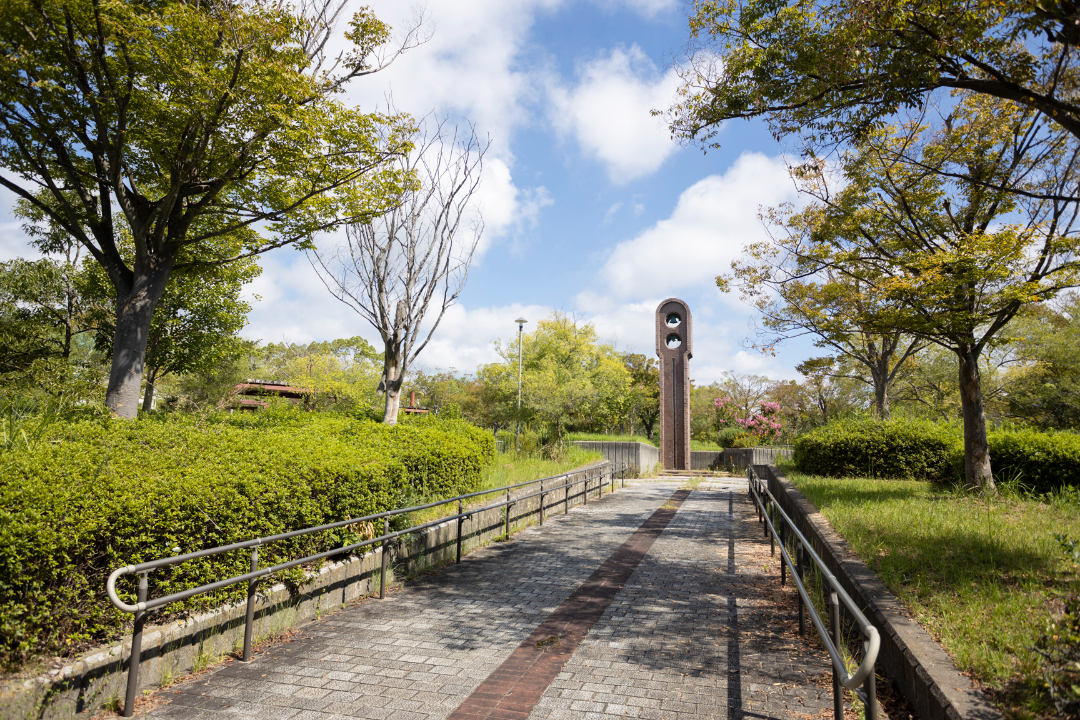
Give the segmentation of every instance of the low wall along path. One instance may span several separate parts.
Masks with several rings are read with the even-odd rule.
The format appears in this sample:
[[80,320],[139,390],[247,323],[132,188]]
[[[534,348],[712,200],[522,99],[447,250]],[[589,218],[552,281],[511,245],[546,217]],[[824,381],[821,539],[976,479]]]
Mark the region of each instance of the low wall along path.
[[780,589],[775,557],[771,557],[746,493],[745,481],[722,479],[690,491],[676,482],[637,483],[514,535],[512,540],[472,552],[462,563],[426,576],[381,600],[367,599],[305,626],[297,638],[256,653],[250,663],[233,662],[159,692],[138,713],[163,720],[333,720],[368,717],[374,720],[577,718],[806,718],[832,716],[832,697],[827,656],[798,637],[790,588]]

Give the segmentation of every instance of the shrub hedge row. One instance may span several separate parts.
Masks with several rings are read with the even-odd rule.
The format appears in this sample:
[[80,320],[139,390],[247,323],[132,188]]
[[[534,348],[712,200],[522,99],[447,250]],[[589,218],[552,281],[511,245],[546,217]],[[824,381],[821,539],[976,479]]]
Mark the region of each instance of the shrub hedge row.
[[[286,412],[255,419],[228,417],[199,422],[184,417],[133,421],[100,420],[58,423],[32,451],[0,453],[0,662],[9,669],[41,653],[66,654],[115,636],[131,618],[116,611],[105,596],[106,577],[116,567],[402,507],[416,498],[460,494],[478,488],[483,468],[495,454],[491,435],[459,421],[424,420],[392,427],[342,416],[305,416]],[[159,596],[246,571],[250,560],[247,550],[181,564],[150,573],[151,595]],[[270,544],[259,551],[261,564],[268,565],[343,545],[342,532],[325,532]],[[237,586],[170,606],[169,613],[203,609],[243,598],[246,589]],[[119,591],[132,601],[135,582],[129,579]]]
[[[993,431],[987,436],[994,475],[999,480],[1014,480],[1038,493],[1045,493],[1065,485],[1080,485],[1080,435],[1064,432],[1043,432],[1033,430]],[[964,467],[960,458],[959,467]]]
[[961,437],[954,427],[928,421],[897,420],[884,422],[871,419],[852,419],[836,421],[795,438],[792,460],[801,472],[832,477],[910,478],[932,480],[946,480],[953,476],[953,461]]
[[[854,419],[833,422],[798,437],[794,442],[793,461],[802,472],[833,477],[911,478],[938,481],[951,481],[962,478],[964,465],[962,431],[956,425],[914,420],[897,420],[884,422],[872,419]],[[1016,480],[1034,492],[1045,493],[1065,485],[1080,485],[1080,435],[1064,432],[1043,432],[1032,430],[998,430],[988,433],[988,443],[994,475],[998,482]]]

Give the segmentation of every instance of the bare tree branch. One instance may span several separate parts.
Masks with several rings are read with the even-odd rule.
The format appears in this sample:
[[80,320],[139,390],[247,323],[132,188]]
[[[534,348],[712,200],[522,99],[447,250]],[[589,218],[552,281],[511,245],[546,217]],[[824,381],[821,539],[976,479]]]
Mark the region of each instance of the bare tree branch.
[[483,230],[483,221],[472,199],[480,183],[483,158],[490,144],[480,142],[472,125],[465,134],[449,126],[447,117],[431,114],[423,122],[425,128],[412,153],[399,159],[399,169],[415,181],[400,194],[396,206],[377,219],[348,226],[344,243],[332,248],[311,250],[308,259],[329,291],[378,330],[385,346],[383,384],[386,395],[385,422],[396,422],[400,389],[405,373],[432,337],[447,309],[455,303],[467,280],[471,262]]

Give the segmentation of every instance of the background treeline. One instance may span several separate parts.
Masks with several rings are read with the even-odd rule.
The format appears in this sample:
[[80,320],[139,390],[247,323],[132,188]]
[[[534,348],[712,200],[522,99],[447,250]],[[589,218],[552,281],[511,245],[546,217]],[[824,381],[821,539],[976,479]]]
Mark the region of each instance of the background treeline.
[[[527,448],[555,447],[569,436],[627,436],[655,442],[658,429],[658,374],[655,358],[602,341],[593,325],[556,312],[522,335],[522,412],[517,407],[517,338],[495,345],[504,361],[480,366],[472,372],[447,369],[409,372],[402,395],[436,414],[460,416],[495,433],[514,431],[520,421]],[[148,344],[144,410],[155,406],[159,412],[228,410],[237,385],[248,380],[282,381],[312,391],[304,397],[305,408],[380,414],[383,355],[360,336],[307,344],[254,342],[238,337],[250,308],[240,298],[241,285],[258,274],[257,264],[232,264],[216,278],[179,279],[163,299]],[[871,415],[949,421],[960,419],[961,407],[955,357],[947,350],[901,337],[895,346],[912,350],[889,358],[893,371],[883,389],[867,364],[839,353],[801,362],[799,380],[775,380],[761,375],[729,373],[720,381],[692,386],[692,428],[694,443],[701,448],[791,442],[796,435],[838,419]],[[72,247],[65,256],[0,263],[0,390],[9,407],[39,408],[50,403],[90,407],[102,405],[112,330],[105,307],[111,302],[96,265],[83,262]],[[1057,300],[1026,307],[979,359],[986,412],[991,428],[1011,423],[1039,429],[1074,430],[1080,427],[1080,295],[1070,293]],[[772,402],[776,409],[765,414],[780,428],[773,432],[750,432],[745,423]]]

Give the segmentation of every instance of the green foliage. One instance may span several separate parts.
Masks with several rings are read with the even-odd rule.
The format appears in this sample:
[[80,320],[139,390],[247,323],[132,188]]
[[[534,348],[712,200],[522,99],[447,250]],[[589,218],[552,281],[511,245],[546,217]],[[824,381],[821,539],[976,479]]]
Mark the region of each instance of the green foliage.
[[1046,631],[1036,641],[1034,648],[1044,658],[1044,686],[1061,718],[1080,718],[1080,595],[1075,595],[1067,599],[1062,617],[1048,621]]
[[[180,374],[205,374],[239,357],[244,349],[244,342],[237,334],[247,323],[250,305],[240,298],[243,288],[262,272],[254,258],[248,258],[217,267],[211,267],[199,273],[180,273],[173,276],[158,302],[150,325],[145,358],[148,398],[152,398],[155,385],[166,376]],[[91,316],[97,350],[111,356],[116,326],[114,300],[115,290],[103,269],[91,259],[84,263],[82,274],[83,296],[94,305]],[[126,233],[121,246],[127,260],[132,261],[133,249]]]
[[1079,39],[1072,5],[1014,0],[974,4],[957,0],[928,3],[912,0],[865,4],[834,0],[749,0],[742,2],[693,0],[690,20],[691,48],[701,55],[690,59],[677,102],[667,115],[673,133],[713,143],[723,120],[765,116],[776,134],[797,133],[842,140],[866,130],[901,108],[920,106],[936,88],[961,88],[1021,102],[1046,114],[1048,119],[1080,137],[1080,119],[1076,110],[1076,87],[1055,80],[1075,74],[1074,48]]
[[1080,435],[1066,432],[1043,432],[1028,429],[995,431],[988,434],[989,449],[995,473],[1000,479],[1015,480],[1037,494],[1045,494],[1059,487],[1069,485],[1080,486]]
[[1080,429],[1080,294],[1072,293],[1056,308],[1043,304],[1028,309],[1009,330],[1017,337],[1015,353],[1020,365],[1009,374],[1009,387],[1007,395],[1008,412],[1010,416],[1048,428],[1069,428]]
[[[623,360],[611,346],[599,343],[595,327],[559,312],[554,312],[550,317],[538,322],[536,330],[522,337],[523,386],[523,417],[544,426],[561,442],[567,426],[582,421],[611,430],[625,418],[630,406],[631,374]],[[518,347],[515,342],[509,345],[496,344],[496,349],[507,360],[502,386],[508,388],[511,377],[515,382]],[[495,366],[484,366],[477,375],[494,374]]]
[[[115,289],[117,337],[107,404],[126,417],[134,417],[138,378],[154,305],[175,273],[201,274],[287,244],[310,248],[317,234],[344,223],[365,220],[384,209],[408,178],[385,164],[388,157],[409,150],[414,124],[409,117],[362,112],[333,98],[349,81],[376,71],[385,57],[377,50],[390,31],[365,8],[352,17],[346,36],[350,42],[331,70],[322,51],[334,24],[325,21],[330,7],[296,7],[269,3],[201,5],[136,1],[102,4],[86,0],[13,1],[0,14],[0,160],[6,188],[37,211],[43,235],[58,235],[43,228],[51,224],[89,250]],[[127,259],[116,239],[130,229],[134,255]],[[406,33],[405,46],[415,43],[414,33]]]
[[929,480],[945,480],[953,477],[953,459],[961,449],[960,434],[954,426],[918,420],[896,420],[886,421],[866,418],[836,421],[795,438],[793,460],[801,472],[830,477],[853,477],[905,478]]
[[[0,663],[11,667],[39,653],[67,654],[116,635],[130,618],[116,611],[105,597],[105,579],[117,567],[406,506],[412,498],[460,494],[475,489],[495,452],[491,435],[461,422],[426,419],[394,427],[341,415],[304,413],[288,406],[260,413],[213,416],[202,420],[183,415],[156,416],[131,423],[107,418],[50,424],[33,450],[0,452]],[[176,565],[150,574],[151,595],[159,596],[248,571],[248,552],[237,552]],[[341,533],[320,533],[265,545],[259,552],[262,566],[341,546]],[[246,588],[236,586],[169,606],[170,614],[207,608],[243,598]],[[130,603],[136,587],[129,577],[117,589]],[[293,572],[286,579],[297,582],[303,575]]]
[[850,546],[914,616],[942,644],[961,672],[971,675],[981,686],[996,690],[994,699],[1023,711],[1005,715],[1014,718],[1048,717],[1038,686],[1045,665],[1032,647],[1046,628],[1048,605],[1060,612],[1061,606],[1046,601],[1071,592],[1077,567],[1060,551],[1055,531],[1080,529],[1080,503],[1057,503],[1004,492],[995,497],[956,491],[938,484],[921,481],[824,478],[792,475],[791,480],[818,508]]

